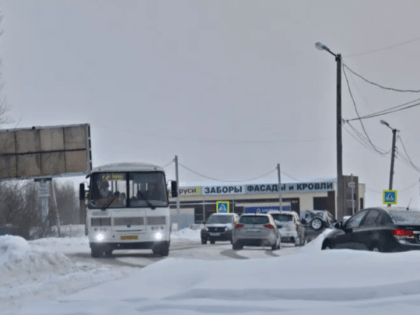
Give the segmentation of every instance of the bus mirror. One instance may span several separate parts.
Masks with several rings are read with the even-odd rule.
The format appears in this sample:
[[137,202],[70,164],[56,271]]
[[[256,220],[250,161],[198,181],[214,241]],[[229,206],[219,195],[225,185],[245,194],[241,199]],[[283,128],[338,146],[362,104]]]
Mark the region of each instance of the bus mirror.
[[85,187],[84,183],[81,183],[79,186],[79,200],[85,200]]
[[172,197],[178,197],[178,186],[176,181],[171,181],[171,193]]

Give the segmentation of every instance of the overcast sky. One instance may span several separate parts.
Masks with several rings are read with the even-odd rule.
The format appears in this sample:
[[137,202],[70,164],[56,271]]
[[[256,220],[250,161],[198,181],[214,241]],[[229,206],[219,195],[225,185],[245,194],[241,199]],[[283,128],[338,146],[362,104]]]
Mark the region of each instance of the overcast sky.
[[[355,1],[183,1],[84,1],[28,1],[0,0],[3,34],[0,38],[0,54],[2,65],[3,92],[12,108],[9,115],[16,121],[5,128],[90,123],[92,133],[93,166],[120,161],[141,161],[164,166],[178,154],[180,163],[199,173],[222,180],[243,180],[256,177],[275,169],[277,163],[281,164],[283,182],[291,180],[286,174],[300,180],[311,177],[336,176],[336,61],[328,52],[314,49],[319,40],[336,53],[341,53],[345,64],[369,80],[388,87],[420,90],[419,64],[420,48],[420,7],[418,1]],[[379,154],[359,143],[349,125],[345,124],[343,131],[343,169],[345,175],[354,174],[368,188],[366,206],[381,205],[381,191],[388,188],[391,156]],[[420,106],[400,112],[364,120],[365,129],[374,144],[385,151],[391,150],[392,132],[379,121],[383,119],[399,132],[409,156],[414,164],[420,168],[419,123]],[[363,116],[419,98],[419,93],[399,93],[384,90],[369,84],[347,72],[359,114]],[[394,188],[399,190],[399,205],[419,205],[419,173],[398,155],[395,163]],[[343,75],[343,119],[351,119],[357,116]],[[206,180],[180,166],[180,181]],[[174,178],[174,164],[167,168],[169,178]],[[351,125],[363,134],[360,123],[352,121]],[[399,140],[396,147],[400,156],[405,152]],[[277,177],[275,171],[266,178]]]

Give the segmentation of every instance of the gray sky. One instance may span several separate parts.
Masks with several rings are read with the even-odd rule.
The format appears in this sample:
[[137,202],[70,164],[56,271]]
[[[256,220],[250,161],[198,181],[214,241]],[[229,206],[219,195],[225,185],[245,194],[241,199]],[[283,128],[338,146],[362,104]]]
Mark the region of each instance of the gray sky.
[[[91,123],[93,166],[120,161],[140,161],[166,165],[178,154],[180,163],[204,175],[225,180],[240,180],[257,177],[274,169],[280,162],[282,171],[296,178],[336,176],[336,64],[333,55],[315,49],[315,42],[320,41],[337,53],[342,53],[345,63],[356,72],[381,85],[403,89],[420,89],[419,66],[420,40],[364,55],[351,56],[420,38],[419,1],[356,1],[183,1],[56,1],[28,1],[0,0],[3,16],[0,52],[5,95],[12,108],[10,115],[16,121],[7,128]],[[388,188],[391,154],[382,156],[364,147],[345,130],[352,130],[346,124],[343,133],[343,174],[355,174],[368,187],[366,206],[381,205],[381,191]],[[391,148],[392,131],[379,122],[381,118],[397,129],[414,164],[420,167],[420,148],[418,144],[420,107],[414,107],[405,111],[365,120],[365,128],[374,144],[387,151]],[[419,93],[399,93],[386,91],[368,84],[348,73],[353,94],[360,115],[369,114],[419,98]],[[398,157],[395,165],[394,188],[399,190],[399,205],[419,205],[419,173]],[[343,119],[350,119],[357,116],[343,75]],[[205,180],[180,167],[180,181]],[[169,178],[174,178],[174,164],[167,168]],[[362,133],[361,125],[355,121],[351,124]],[[398,152],[404,153],[401,142],[397,142]],[[268,178],[277,177],[274,171]],[[283,181],[291,180],[283,174]]]

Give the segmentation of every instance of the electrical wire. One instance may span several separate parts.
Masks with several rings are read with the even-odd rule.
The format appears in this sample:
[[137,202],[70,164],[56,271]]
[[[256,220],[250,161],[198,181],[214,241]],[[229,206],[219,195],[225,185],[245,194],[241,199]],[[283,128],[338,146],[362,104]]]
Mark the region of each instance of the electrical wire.
[[414,164],[409,156],[405,146],[400,135],[398,135],[398,139],[401,143],[403,147],[406,157],[407,157],[410,164],[416,171],[420,172],[420,168],[418,167]]
[[165,168],[174,162],[174,160],[171,161],[161,168]]
[[301,181],[287,174],[282,171],[281,172],[281,173],[292,179],[298,181],[296,182],[301,182]]
[[243,180],[224,180],[218,179],[201,174],[189,168],[178,162],[179,165],[191,172],[204,178],[205,178],[221,182],[245,182],[255,180],[266,176],[272,173],[278,169],[276,168],[265,174],[251,179]]
[[[346,122],[357,120],[366,119],[372,118],[388,114],[404,110],[414,107],[415,107],[420,105],[420,99],[416,99],[409,102],[399,105],[383,110],[363,116],[346,120]],[[415,102],[419,102],[414,104],[411,104]]]
[[377,49],[364,52],[360,53],[353,54],[345,56],[347,58],[359,56],[365,55],[381,51],[394,48],[397,47],[409,44],[410,43],[420,40],[420,37],[418,37],[404,42],[392,45]]
[[[349,130],[347,129],[345,125],[343,125],[344,130],[352,137],[363,146],[370,151],[374,153],[378,153],[374,150],[373,150],[371,146],[366,143],[367,140],[363,138],[357,130],[352,131],[355,132],[356,136]],[[388,150],[390,151],[385,152],[385,154],[382,154],[379,156],[384,157],[390,153],[392,149]],[[350,127],[350,124],[349,125]]]
[[345,64],[343,62],[343,69],[346,68],[352,73],[366,82],[373,85],[383,89],[397,92],[410,93],[420,93],[420,90],[406,90],[393,88],[387,87],[381,85],[371,81],[365,78],[359,74],[355,72],[351,69]]
[[420,183],[416,182],[415,183],[408,187],[404,189],[400,190],[397,191],[400,192],[400,193],[410,189],[410,188],[414,187],[414,186],[419,184]]
[[[420,184],[417,182],[413,183],[415,184],[410,185],[410,186],[405,188],[401,190],[398,190],[399,193],[400,191],[400,193],[408,190],[416,185]],[[382,194],[383,192],[384,191],[380,192],[366,187],[366,191],[367,190],[380,194],[378,193]]]
[[355,100],[354,99],[351,89],[348,79],[347,74],[344,68],[343,66],[343,72],[345,76],[346,81],[350,95],[354,105],[355,111],[356,113],[363,130],[364,134],[365,134],[367,139],[374,150],[381,154],[387,154],[377,149],[377,148],[373,143],[370,138],[366,131],[365,127],[362,121],[361,119],[360,121],[360,115],[359,115]]

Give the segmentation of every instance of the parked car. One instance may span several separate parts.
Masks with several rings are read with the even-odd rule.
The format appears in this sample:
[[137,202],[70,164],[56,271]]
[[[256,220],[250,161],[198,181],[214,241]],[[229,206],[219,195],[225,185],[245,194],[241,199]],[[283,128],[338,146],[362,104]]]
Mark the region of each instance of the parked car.
[[201,243],[206,244],[209,240],[211,244],[215,244],[216,241],[232,241],[232,232],[234,225],[238,223],[239,215],[234,213],[212,213],[208,219],[201,230]]
[[316,231],[318,231],[329,226],[336,221],[328,210],[303,210],[300,214],[300,220],[304,225],[306,228],[310,228]]
[[324,240],[322,245],[322,249],[342,248],[368,250],[382,252],[395,252],[411,250],[420,250],[420,211],[394,207],[391,208],[383,207],[365,209],[357,213],[351,217],[344,223],[338,222],[334,224],[334,230],[329,233]]
[[273,218],[280,233],[281,238],[281,242],[286,243],[291,243],[297,246],[303,246],[306,242],[306,236],[305,229],[301,222],[299,221],[299,217],[297,213],[293,211],[270,211],[269,213]]
[[239,218],[239,222],[235,226],[233,232],[233,243],[232,248],[235,250],[241,249],[245,246],[271,246],[272,250],[280,249],[281,236],[272,216],[268,214],[242,214]]

